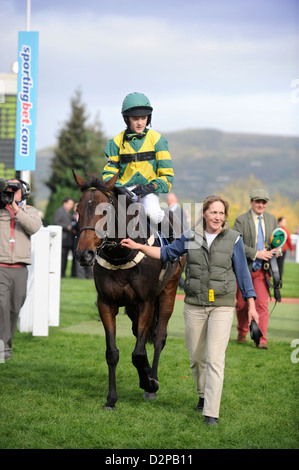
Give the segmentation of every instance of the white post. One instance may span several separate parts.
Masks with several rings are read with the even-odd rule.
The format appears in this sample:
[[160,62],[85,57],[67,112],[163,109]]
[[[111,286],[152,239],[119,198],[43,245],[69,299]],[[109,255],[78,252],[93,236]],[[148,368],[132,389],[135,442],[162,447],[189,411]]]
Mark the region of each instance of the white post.
[[295,247],[295,262],[298,263],[299,263],[299,235],[295,234],[291,234],[291,239],[292,243]]
[[20,332],[32,332],[33,336],[48,336],[49,330],[49,326],[59,326],[60,308],[60,289],[61,267],[61,247],[62,227],[58,226],[50,226],[48,227],[41,227],[39,231],[31,237],[31,255],[32,263],[28,268],[27,294],[25,302],[20,312],[19,323],[19,328]]
[[37,237],[34,238],[34,242],[35,246],[33,251],[32,262],[34,284],[33,307],[33,325],[32,332],[33,336],[48,336],[48,330],[49,324],[48,319],[49,289],[48,282],[50,261],[49,256],[50,234],[47,228],[42,227],[39,231]]
[[61,258],[62,236],[62,226],[56,226],[52,225],[47,227],[50,232],[50,253],[49,276],[49,326],[59,326],[60,310],[60,293],[61,271]]

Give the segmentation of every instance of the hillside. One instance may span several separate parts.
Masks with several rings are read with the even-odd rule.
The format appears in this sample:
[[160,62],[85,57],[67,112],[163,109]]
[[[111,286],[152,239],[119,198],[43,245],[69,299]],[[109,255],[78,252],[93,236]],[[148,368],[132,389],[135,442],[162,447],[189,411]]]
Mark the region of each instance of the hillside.
[[271,192],[278,191],[294,200],[299,200],[299,188],[298,184],[299,168],[299,138],[250,134],[226,133],[215,130],[198,130],[197,129],[165,134],[168,141],[175,172],[175,181],[172,189],[183,199],[201,199],[208,194],[217,193],[224,189],[226,185],[240,178],[245,178],[252,174],[258,179],[262,181]]
[[[164,134],[168,142],[173,161],[175,176],[173,188],[181,200],[201,200],[208,194],[217,193],[224,190],[225,186],[237,179],[247,177],[252,174],[264,183],[271,193],[278,191],[294,200],[299,200],[299,187],[298,183],[299,169],[299,137],[288,137],[234,133],[226,133],[215,130],[192,129]],[[37,161],[34,179],[37,202],[47,199],[49,194],[48,188],[44,185],[44,181],[48,179],[50,174],[50,163],[53,156],[53,148],[46,148],[37,152]]]

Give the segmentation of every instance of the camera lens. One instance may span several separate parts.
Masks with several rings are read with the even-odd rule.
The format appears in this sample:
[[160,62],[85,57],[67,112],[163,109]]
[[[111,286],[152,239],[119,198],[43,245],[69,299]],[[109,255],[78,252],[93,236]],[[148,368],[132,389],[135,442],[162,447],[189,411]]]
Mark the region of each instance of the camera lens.
[[0,202],[4,204],[11,204],[13,202],[14,198],[14,193],[10,191],[4,191],[0,193]]

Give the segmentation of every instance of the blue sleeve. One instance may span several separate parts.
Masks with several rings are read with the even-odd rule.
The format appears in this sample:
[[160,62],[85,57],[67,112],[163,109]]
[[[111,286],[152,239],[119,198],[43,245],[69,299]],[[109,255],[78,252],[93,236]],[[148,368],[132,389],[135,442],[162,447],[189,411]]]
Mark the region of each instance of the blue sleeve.
[[236,243],[235,242],[233,253],[232,261],[233,265],[233,269],[235,273],[238,285],[242,293],[243,300],[252,297],[256,299],[256,295],[254,290],[252,281],[250,273],[248,268],[243,241],[241,235]]
[[161,250],[161,261],[165,262],[166,261],[168,260],[173,261],[183,255],[187,252],[188,243],[189,239],[189,234],[190,230],[185,231],[187,232],[183,232],[183,234],[173,242],[170,244],[162,247]]

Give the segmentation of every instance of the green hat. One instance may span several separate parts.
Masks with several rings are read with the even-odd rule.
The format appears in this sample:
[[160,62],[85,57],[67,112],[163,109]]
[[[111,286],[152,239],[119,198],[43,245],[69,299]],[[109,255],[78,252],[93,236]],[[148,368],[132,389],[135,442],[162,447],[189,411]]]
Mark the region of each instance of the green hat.
[[152,113],[153,109],[149,100],[144,94],[136,92],[127,95],[124,100],[122,106],[121,113],[125,116],[147,116]]
[[265,200],[267,203],[270,199],[270,197],[268,192],[262,189],[255,189],[251,191],[249,195],[250,196],[250,200]]

